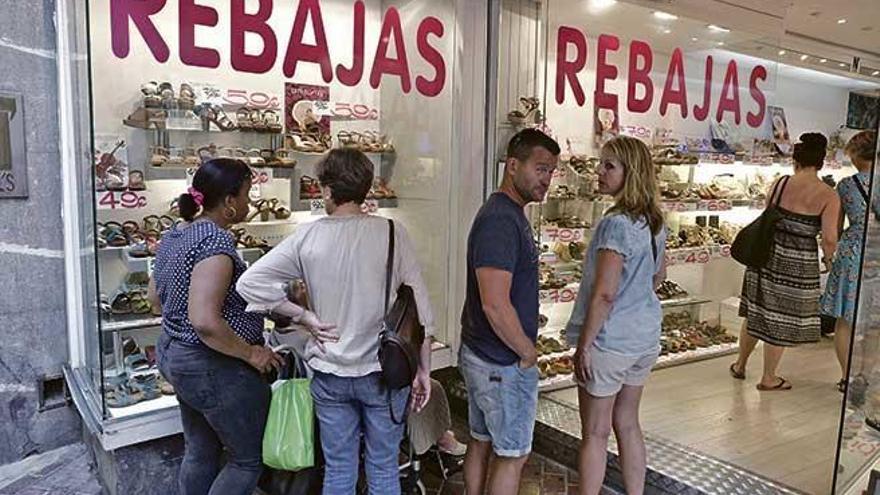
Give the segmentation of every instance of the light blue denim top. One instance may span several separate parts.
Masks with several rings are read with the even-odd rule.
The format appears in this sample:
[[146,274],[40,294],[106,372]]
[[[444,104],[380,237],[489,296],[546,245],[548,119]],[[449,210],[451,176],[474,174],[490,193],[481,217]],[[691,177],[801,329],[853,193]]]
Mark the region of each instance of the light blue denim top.
[[594,345],[604,351],[627,356],[639,356],[656,350],[659,345],[662,316],[660,301],[654,291],[653,278],[660,268],[665,254],[666,231],[665,227],[655,237],[657,255],[655,261],[652,247],[650,228],[644,220],[634,221],[624,214],[608,213],[597,225],[584,261],[583,276],[573,310],[566,329],[566,337],[570,345],[576,345],[589,308],[589,304],[596,274],[596,266],[599,250],[603,249],[613,251],[624,257],[624,263],[619,288],[608,317],[597,335]]

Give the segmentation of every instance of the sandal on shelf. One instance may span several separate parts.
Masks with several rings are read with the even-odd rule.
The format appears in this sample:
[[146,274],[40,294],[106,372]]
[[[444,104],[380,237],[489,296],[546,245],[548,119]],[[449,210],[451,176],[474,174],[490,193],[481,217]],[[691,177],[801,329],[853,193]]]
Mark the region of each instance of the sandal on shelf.
[[129,296],[125,292],[121,292],[115,296],[111,302],[111,314],[118,315],[131,314],[131,302]]
[[164,165],[168,162],[169,158],[169,151],[163,147],[158,146],[152,148],[152,154],[150,162],[152,166],[160,166]]
[[160,375],[159,380],[159,388],[162,395],[175,395],[175,389],[165,378]]
[[167,162],[167,166],[180,167],[184,165],[184,152],[179,148],[172,148],[168,150],[169,156]]
[[150,369],[150,364],[145,355],[141,352],[137,352],[125,356],[124,359],[125,368],[129,373],[146,371]]
[[358,140],[355,136],[359,136],[359,134],[354,132],[344,131],[345,130],[337,132],[337,139],[340,146],[345,147],[349,147],[359,149],[360,147]]
[[163,233],[173,228],[178,223],[175,219],[167,215],[163,215],[159,217],[160,229],[155,229],[162,233]]
[[252,126],[252,130],[259,132],[265,132],[268,128],[263,118],[263,114],[261,110],[257,109],[251,109],[250,111],[249,118]]
[[734,379],[741,380],[745,380],[746,376],[744,371],[736,371],[736,363],[734,362],[729,366],[729,370],[730,374]]
[[145,108],[143,107],[136,110],[123,120],[123,124],[127,126],[144,129],[148,129],[154,127],[161,130],[165,128],[165,121],[167,114],[165,111],[151,108]]
[[248,162],[251,166],[256,166],[258,167],[266,165],[266,160],[262,157],[261,150],[256,148],[251,148],[253,149],[248,150],[246,157]]
[[129,293],[129,298],[132,314],[146,314],[150,312],[151,308],[151,304],[148,299],[145,292],[141,291],[134,291]]
[[195,94],[190,84],[186,83],[181,83],[178,93],[179,96],[178,105],[181,110],[192,110],[195,105]]
[[129,245],[129,240],[121,224],[117,222],[106,222],[101,230],[99,235],[103,237],[109,246],[114,247],[123,247]]
[[781,377],[777,377],[778,381],[776,385],[772,386],[766,386],[760,383],[757,384],[756,388],[760,391],[786,391],[792,389],[792,385],[785,379]]
[[186,148],[183,152],[183,165],[190,168],[197,167],[202,163],[201,159],[194,148]]
[[159,95],[158,83],[155,81],[151,81],[141,85],[141,91],[143,95],[143,101],[144,107],[151,108],[156,108],[161,106],[161,102]]
[[[161,231],[161,224],[158,215],[148,215],[143,218],[143,230],[147,231],[152,230]],[[176,203],[172,205],[172,208],[176,206]]]
[[130,406],[138,403],[144,400],[143,396],[141,393],[129,388],[126,383],[123,383],[109,390],[105,391],[104,395],[106,404],[108,407],[117,408]]
[[240,107],[236,112],[236,121],[238,126],[240,130],[245,131],[253,131],[253,124],[250,117],[250,110],[246,107]]
[[309,176],[303,176],[300,180],[300,195],[301,199],[321,199],[321,191],[320,187],[315,179]]
[[217,157],[217,147],[213,143],[199,148],[196,153],[197,153],[200,163],[204,163],[209,160]]
[[101,294],[99,302],[100,308],[102,313],[106,315],[112,315],[112,307],[110,303],[109,299],[105,294]]
[[132,191],[142,191],[146,190],[145,178],[143,172],[136,170],[134,171],[130,171],[129,174],[128,189]]
[[120,174],[120,170],[113,168],[106,170],[103,179],[103,183],[106,190],[113,191],[123,191],[127,189],[127,185],[124,177]]
[[274,154],[279,163],[280,167],[288,168],[292,168],[296,166],[297,160],[292,157],[293,152],[294,151],[286,148],[281,148],[276,150],[275,150]]
[[268,148],[260,149],[260,155],[265,162],[265,166],[273,168],[281,165],[281,162],[277,158],[273,149]]
[[291,215],[291,211],[280,203],[280,201],[276,198],[272,198],[267,201],[267,207],[272,214],[279,220],[283,220],[288,219]]
[[283,127],[281,124],[280,118],[278,114],[275,110],[264,110],[262,117],[264,124],[266,128],[269,132],[279,133],[283,131]]
[[260,216],[260,220],[264,222],[268,221],[271,210],[269,206],[267,201],[262,199],[257,201],[252,205],[257,209],[247,217],[246,222],[250,222],[258,215]]
[[234,148],[230,147],[222,147],[217,150],[217,157],[224,158],[230,158],[234,157]]

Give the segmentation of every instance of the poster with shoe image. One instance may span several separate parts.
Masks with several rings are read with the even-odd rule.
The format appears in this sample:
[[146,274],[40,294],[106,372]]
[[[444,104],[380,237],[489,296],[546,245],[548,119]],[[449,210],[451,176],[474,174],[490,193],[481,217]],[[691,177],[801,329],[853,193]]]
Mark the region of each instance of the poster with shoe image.
[[285,123],[287,132],[314,138],[319,142],[326,136],[330,137],[330,120],[325,110],[330,100],[329,87],[295,83],[285,83]]
[[779,156],[790,156],[792,152],[792,146],[788,127],[784,109],[780,107],[767,105],[767,112],[764,124],[764,132],[768,132],[775,146]]
[[618,135],[620,131],[619,113],[617,108],[601,108],[598,106],[594,106],[594,143],[599,148],[612,138]]

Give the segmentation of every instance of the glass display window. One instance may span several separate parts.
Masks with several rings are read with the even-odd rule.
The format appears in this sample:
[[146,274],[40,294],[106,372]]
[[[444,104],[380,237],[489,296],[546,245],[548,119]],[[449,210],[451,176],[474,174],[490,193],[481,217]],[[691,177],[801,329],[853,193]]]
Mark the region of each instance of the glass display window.
[[[656,291],[663,310],[661,353],[644,393],[641,422],[647,437],[658,445],[673,446],[683,457],[693,451],[724,463],[736,471],[753,473],[809,493],[827,493],[832,487],[842,398],[837,386],[842,374],[830,339],[786,350],[779,373],[794,382],[793,390],[780,394],[758,392],[753,384],[761,374],[760,347],[749,363],[746,383],[731,378],[728,366],[736,359],[743,319],[738,316],[744,268],[731,258],[730,245],[741,228],[758,217],[765,206],[768,189],[777,177],[793,174],[792,147],[802,132],[820,132],[829,138],[828,152],[819,176],[832,186],[857,172],[842,149],[856,129],[847,128],[855,99],[877,96],[880,80],[850,63],[785,44],[783,22],[756,21],[747,10],[724,6],[725,16],[679,8],[667,12],[633,2],[552,0],[543,3],[509,0],[500,3],[494,143],[497,183],[509,137],[524,127],[540,128],[558,140],[563,151],[546,200],[526,207],[541,254],[539,355],[542,399],[577,410],[573,354],[564,337],[582,279],[584,256],[594,229],[613,202],[597,193],[597,167],[602,144],[618,134],[638,138],[649,146],[658,175],[668,235],[665,258],[669,276]],[[773,463],[775,456],[801,456],[799,462]],[[565,432],[580,425],[550,425]]]
[[[328,149],[348,146],[363,151],[375,166],[375,181],[362,210],[400,221],[413,240],[436,314],[432,363],[435,368],[451,366],[457,344],[457,310],[464,291],[456,289],[460,210],[481,200],[483,125],[472,126],[470,134],[460,124],[484,104],[484,53],[469,54],[485,44],[487,11],[470,7],[465,20],[460,10],[464,2],[303,0],[299,2],[259,1],[186,3],[129,1],[95,2],[77,6],[76,36],[82,40],[80,71],[71,78],[86,89],[76,128],[90,131],[79,140],[89,145],[91,159],[77,163],[79,202],[81,239],[89,254],[82,270],[84,308],[82,362],[72,363],[90,408],[103,424],[152,417],[173,418],[177,402],[172,389],[157,372],[155,347],[163,321],[145,297],[155,254],[164,232],[181,222],[175,199],[186,190],[201,162],[218,156],[244,160],[252,167],[251,211],[246,221],[231,228],[241,258],[251,264],[302,225],[326,215],[314,168]],[[174,432],[146,427],[145,436]],[[148,439],[138,433],[121,443]]]

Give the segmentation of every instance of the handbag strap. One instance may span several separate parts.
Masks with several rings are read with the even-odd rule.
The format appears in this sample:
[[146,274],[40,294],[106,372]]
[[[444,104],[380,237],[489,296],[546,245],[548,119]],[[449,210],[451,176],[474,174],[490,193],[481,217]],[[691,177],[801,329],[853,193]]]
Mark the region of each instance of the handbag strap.
[[384,299],[384,308],[383,315],[388,313],[389,302],[390,296],[394,257],[395,245],[395,229],[393,219],[388,219],[389,229],[389,239],[386,266],[385,294]]
[[854,181],[856,186],[860,192],[866,204],[866,206],[869,202],[869,197],[867,193],[858,176],[859,175],[856,175],[852,177]]
[[[786,187],[791,176],[784,176],[781,180],[777,182],[771,194],[771,203],[774,196],[776,196],[776,200],[775,203],[772,203],[774,207],[778,207],[780,203]],[[780,183],[782,187],[777,197],[776,193],[778,188],[779,189]]]

